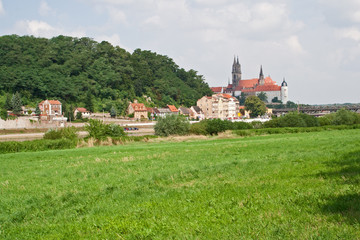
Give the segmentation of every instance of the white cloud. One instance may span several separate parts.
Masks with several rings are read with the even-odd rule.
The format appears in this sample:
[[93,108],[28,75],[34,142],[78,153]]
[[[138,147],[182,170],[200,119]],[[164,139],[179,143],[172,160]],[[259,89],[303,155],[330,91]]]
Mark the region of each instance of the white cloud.
[[113,21],[118,23],[119,24],[126,24],[127,22],[127,17],[125,12],[119,9],[111,7],[109,7],[108,10],[108,12],[112,20]]
[[65,35],[75,37],[82,37],[86,36],[86,32],[81,29],[78,29],[70,31],[65,30],[59,27],[54,27],[47,23],[43,21],[33,20],[27,20],[23,21],[20,21],[15,24],[15,28],[14,30],[17,34],[24,35],[33,35],[37,37],[44,37],[49,38],[60,35]]
[[342,29],[337,31],[339,36],[342,38],[345,38],[360,42],[360,30],[354,27],[350,28],[348,28]]
[[2,0],[0,0],[0,16],[5,14],[5,12],[2,2]]
[[134,50],[132,50],[124,45],[125,44],[122,44],[120,36],[118,34],[114,34],[112,35],[99,35],[95,37],[95,40],[99,42],[106,41],[110,43],[115,46],[118,46],[128,51],[128,52],[132,52]]
[[298,54],[304,54],[305,52],[302,46],[299,41],[298,37],[294,35],[286,39],[286,41],[285,41],[288,47],[294,52]]
[[150,17],[145,20],[144,23],[150,25],[158,26],[162,26],[161,20],[160,16],[156,15],[151,17]]
[[39,10],[38,10],[40,15],[45,16],[47,16],[51,14],[52,12],[53,14],[53,11],[49,6],[46,1],[42,1],[40,4]]

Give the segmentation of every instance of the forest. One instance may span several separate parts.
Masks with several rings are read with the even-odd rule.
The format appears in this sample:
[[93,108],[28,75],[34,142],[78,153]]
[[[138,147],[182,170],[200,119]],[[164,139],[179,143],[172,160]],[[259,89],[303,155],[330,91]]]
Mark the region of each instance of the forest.
[[74,107],[85,107],[94,112],[99,111],[109,111],[112,107],[116,108],[119,115],[125,113],[128,102],[137,99],[149,106],[166,106],[167,104],[188,106],[195,105],[197,100],[206,94],[211,96],[212,92],[202,76],[192,69],[187,71],[179,67],[170,57],[147,50],[137,49],[130,53],[118,46],[114,46],[104,40],[100,43],[86,37],[82,38],[77,38],[61,35],[50,39],[27,36],[8,35],[0,37],[0,104],[4,107],[6,100],[17,93],[21,96],[22,105],[34,107],[41,101],[45,99],[59,99],[63,104],[64,111]]

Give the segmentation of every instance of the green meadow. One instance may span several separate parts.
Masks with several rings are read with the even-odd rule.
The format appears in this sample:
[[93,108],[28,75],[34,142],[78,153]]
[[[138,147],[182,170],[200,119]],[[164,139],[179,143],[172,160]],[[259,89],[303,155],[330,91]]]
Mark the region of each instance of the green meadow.
[[223,138],[216,137],[203,140],[185,140],[181,142],[132,143],[127,145],[4,154],[0,155],[0,239],[360,239],[360,129],[284,134],[261,136]]

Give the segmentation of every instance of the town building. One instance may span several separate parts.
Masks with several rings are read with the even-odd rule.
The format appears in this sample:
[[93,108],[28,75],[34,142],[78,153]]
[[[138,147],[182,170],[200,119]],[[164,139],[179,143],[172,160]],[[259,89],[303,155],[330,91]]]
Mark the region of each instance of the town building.
[[41,120],[47,121],[51,121],[55,119],[53,118],[62,118],[62,105],[60,101],[56,100],[45,100],[41,102],[38,105],[41,112]]
[[213,87],[211,88],[214,93],[226,93],[236,97],[239,97],[243,92],[246,96],[255,95],[257,96],[261,93],[265,93],[267,97],[267,102],[272,102],[273,99],[277,99],[281,101],[285,104],[288,100],[288,87],[285,78],[279,87],[276,82],[272,80],[270,76],[264,77],[262,66],[260,68],[259,78],[246,79],[242,79],[242,75],[241,66],[239,62],[239,59],[234,57],[234,60],[232,68],[232,82],[226,87]]
[[228,94],[224,93],[220,93],[210,96],[212,97],[206,96],[203,97],[197,101],[197,106],[201,109],[204,114],[204,117],[207,119],[211,118],[228,119],[234,119],[239,117],[239,101],[234,97]]
[[190,118],[192,119],[201,120],[205,119],[205,118],[204,114],[199,106],[191,106],[190,109]]
[[178,114],[179,112],[179,110],[173,105],[167,105],[167,108],[174,114]]
[[91,114],[92,113],[85,108],[76,108],[74,112],[74,116],[76,117],[79,111],[81,114],[82,118],[89,118]]
[[143,103],[130,103],[127,109],[127,115],[134,114],[134,119],[138,120],[143,119],[147,119],[148,117],[148,113],[147,109]]

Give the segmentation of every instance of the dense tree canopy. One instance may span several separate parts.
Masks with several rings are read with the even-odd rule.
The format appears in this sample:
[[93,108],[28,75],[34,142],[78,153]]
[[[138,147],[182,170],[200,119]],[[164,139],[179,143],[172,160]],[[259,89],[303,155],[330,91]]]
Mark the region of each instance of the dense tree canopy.
[[140,99],[144,96],[151,97],[154,105],[163,106],[169,104],[190,106],[195,105],[196,101],[204,95],[208,95],[212,93],[203,77],[193,70],[186,71],[175,64],[171,58],[153,52],[136,49],[132,54],[117,46],[115,47],[105,41],[98,43],[89,38],[76,38],[64,36],[60,36],[50,39],[13,35],[0,37],[0,91],[4,94],[12,94],[19,92],[22,97],[23,104],[29,104],[34,106],[41,100],[55,98],[72,105],[88,107],[96,111],[109,111],[114,105],[118,112],[124,112],[124,103],[136,97]]
[[250,96],[246,98],[245,105],[245,109],[248,111],[250,111],[250,117],[254,118],[255,117],[264,115],[266,111],[266,107],[265,103],[256,96]]

